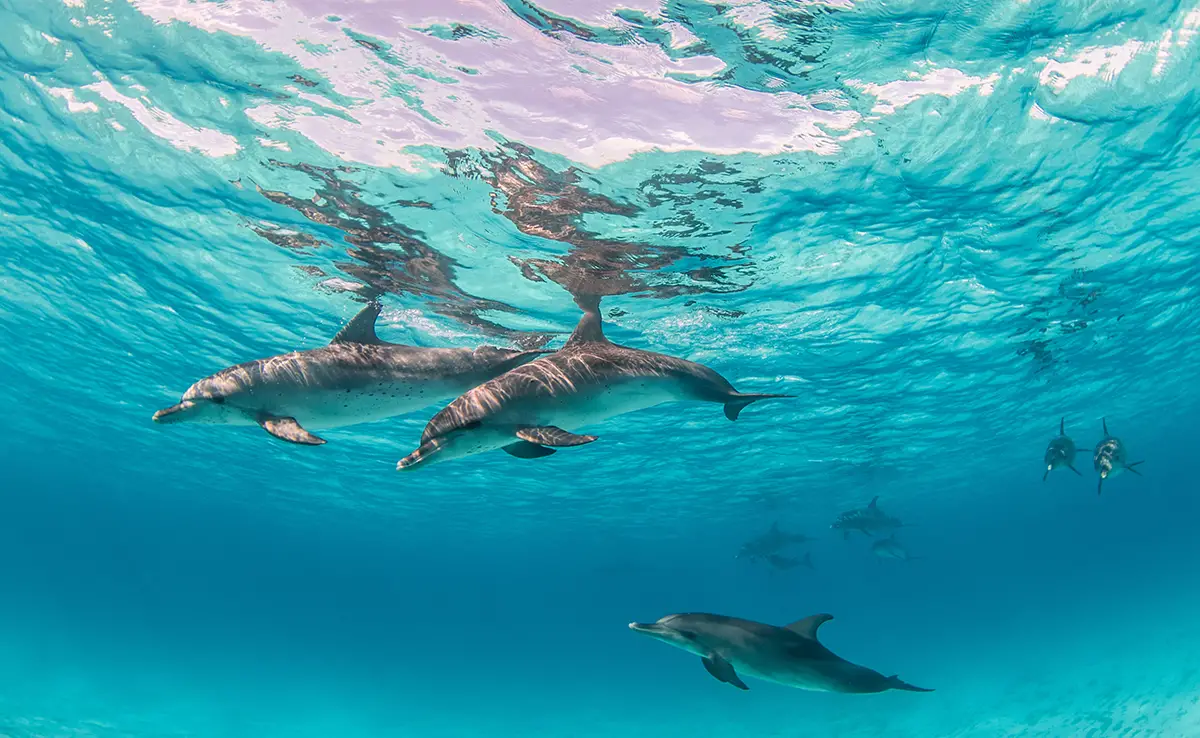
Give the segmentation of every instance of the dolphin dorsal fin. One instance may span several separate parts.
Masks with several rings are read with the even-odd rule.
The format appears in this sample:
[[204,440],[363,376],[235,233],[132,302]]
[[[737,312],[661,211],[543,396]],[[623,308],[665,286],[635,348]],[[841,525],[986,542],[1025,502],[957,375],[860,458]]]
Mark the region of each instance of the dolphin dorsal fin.
[[570,346],[590,342],[608,343],[604,335],[600,310],[600,298],[596,296],[585,295],[576,297],[576,302],[584,312],[575,329],[564,346]]
[[372,300],[349,321],[332,339],[331,344],[349,343],[370,344],[382,344],[375,331],[375,322],[382,310],[382,304],[376,300]]
[[876,509],[877,505],[878,496],[874,496],[868,505],[868,509]]
[[1065,417],[1060,420],[1060,435],[1065,435]]
[[817,641],[817,632],[821,625],[833,619],[833,616],[829,614],[816,614],[797,621],[784,628],[804,637]]
[[1107,437],[1109,434],[1106,423],[1106,418],[1102,418],[1102,427],[1104,435]]

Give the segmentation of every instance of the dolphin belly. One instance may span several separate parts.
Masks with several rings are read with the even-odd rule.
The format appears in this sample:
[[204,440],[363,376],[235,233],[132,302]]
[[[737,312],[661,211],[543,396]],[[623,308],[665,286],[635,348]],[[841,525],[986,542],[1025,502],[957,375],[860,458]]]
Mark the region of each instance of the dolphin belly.
[[673,379],[654,376],[611,380],[582,388],[573,393],[540,398],[528,408],[522,408],[520,399],[513,402],[515,412],[502,414],[496,421],[517,420],[519,425],[554,426],[573,431],[621,415],[665,403],[689,398],[686,389]]

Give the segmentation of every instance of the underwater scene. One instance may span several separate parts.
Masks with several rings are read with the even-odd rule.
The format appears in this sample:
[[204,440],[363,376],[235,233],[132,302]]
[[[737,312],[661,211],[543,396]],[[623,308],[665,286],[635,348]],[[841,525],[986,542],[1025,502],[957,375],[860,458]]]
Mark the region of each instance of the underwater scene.
[[1200,430],[1200,0],[0,0],[0,738],[658,738],[1200,737],[1200,484],[1191,464]]

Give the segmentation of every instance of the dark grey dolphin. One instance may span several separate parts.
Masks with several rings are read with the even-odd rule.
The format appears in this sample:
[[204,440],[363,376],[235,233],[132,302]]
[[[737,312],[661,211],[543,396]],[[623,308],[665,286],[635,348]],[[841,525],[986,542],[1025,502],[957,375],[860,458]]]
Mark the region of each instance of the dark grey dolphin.
[[1065,417],[1060,422],[1060,435],[1051,440],[1044,454],[1044,461],[1046,468],[1043,478],[1044,482],[1047,478],[1049,473],[1055,469],[1065,467],[1070,469],[1078,475],[1082,474],[1073,466],[1076,453],[1076,446],[1072,439],[1065,435]]
[[735,558],[745,558],[751,561],[778,553],[787,546],[793,544],[802,544],[811,540],[807,535],[795,533],[788,533],[781,530],[776,521],[768,531],[744,543]]
[[486,346],[475,349],[421,348],[379,341],[374,326],[382,306],[375,300],[362,309],[326,347],[284,354],[232,366],[192,384],[178,404],[155,412],[153,420],[159,423],[195,422],[212,424],[259,425],[276,438],[297,444],[318,445],[326,442],[305,428],[329,428],[388,418],[422,408],[433,402],[455,396],[476,385],[535,358],[546,351],[517,351]]
[[877,506],[878,496],[875,496],[865,508],[852,510],[841,513],[830,526],[833,530],[841,530],[845,539],[849,539],[851,531],[856,530],[871,537],[877,533],[893,531],[898,528],[907,526],[899,519],[888,515]]
[[744,690],[748,689],[738,673],[788,686],[807,690],[850,693],[874,693],[893,689],[918,692],[934,691],[917,687],[902,681],[896,676],[888,676],[839,658],[817,640],[817,629],[833,617],[827,614],[814,615],[785,627],[778,627],[752,621],[712,614],[691,613],[669,615],[652,624],[629,623],[631,629],[700,656],[704,666],[716,679]]
[[739,393],[725,378],[707,367],[682,359],[614,344],[604,337],[598,299],[579,299],[584,314],[567,343],[560,350],[512,370],[463,394],[431,419],[424,431],[419,448],[397,463],[400,470],[502,448],[518,458],[536,458],[554,453],[554,448],[587,444],[598,437],[570,432],[618,415],[672,401],[689,400],[721,403],[728,418],[735,421],[742,409],[753,402],[788,395]]
[[795,568],[801,565],[809,569],[815,569],[811,556],[811,552],[806,552],[803,559],[797,559],[777,554],[769,554],[765,558],[769,565],[778,570],[787,571]]
[[1093,458],[1094,468],[1099,474],[1097,493],[1101,494],[1104,480],[1127,470],[1141,476],[1135,467],[1145,462],[1142,461],[1129,463],[1125,445],[1120,439],[1110,434],[1107,428],[1106,420],[1102,418],[1102,425],[1104,437],[1097,445],[1094,451]]

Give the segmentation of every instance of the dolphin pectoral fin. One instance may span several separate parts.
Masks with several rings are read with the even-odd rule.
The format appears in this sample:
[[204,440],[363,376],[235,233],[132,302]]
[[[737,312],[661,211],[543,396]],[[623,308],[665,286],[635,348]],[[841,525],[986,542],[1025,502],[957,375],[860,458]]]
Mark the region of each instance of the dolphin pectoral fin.
[[732,421],[736,421],[744,408],[750,404],[761,400],[777,398],[789,398],[795,396],[784,394],[763,394],[741,393],[735,393],[724,402],[724,412],[727,418]]
[[530,459],[539,458],[551,455],[555,453],[555,449],[539,445],[528,441],[523,440],[501,447],[505,452],[515,457],[525,459]]
[[1072,465],[1068,465],[1068,469],[1069,468],[1075,473],[1080,476],[1082,476],[1081,472]]
[[271,435],[281,440],[302,445],[319,445],[326,444],[325,440],[307,431],[292,417],[277,417],[261,415],[257,419],[259,425]]
[[554,426],[541,426],[539,427],[524,427],[518,430],[515,435],[519,438],[530,443],[544,446],[569,447],[583,445],[597,440],[597,436],[574,434]]
[[785,627],[786,630],[790,630],[798,635],[814,640],[818,640],[817,635],[818,629],[825,623],[833,619],[833,616],[829,614],[816,614],[797,621]]
[[1139,476],[1144,476],[1135,467],[1145,462],[1143,461],[1138,461],[1126,465],[1126,470],[1131,472]]
[[372,300],[349,321],[332,339],[331,344],[348,343],[371,344],[382,344],[375,331],[375,323],[382,310],[382,304],[377,300]]
[[886,678],[887,684],[890,689],[915,692],[932,692],[936,690],[925,688],[921,688],[903,681],[899,679],[898,675],[893,675]]
[[731,663],[715,653],[706,657],[702,657],[702,662],[706,669],[713,677],[722,682],[730,684],[742,690],[749,690],[749,688],[738,676]]

